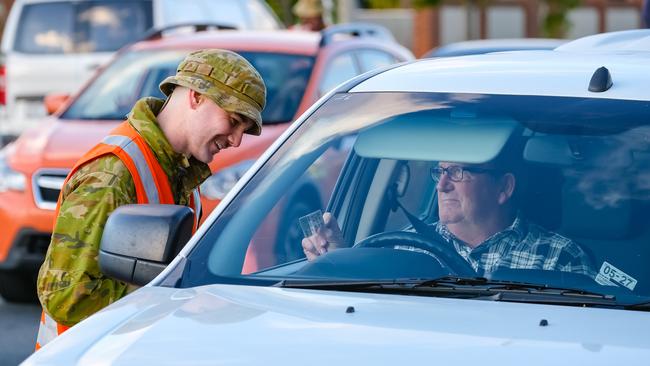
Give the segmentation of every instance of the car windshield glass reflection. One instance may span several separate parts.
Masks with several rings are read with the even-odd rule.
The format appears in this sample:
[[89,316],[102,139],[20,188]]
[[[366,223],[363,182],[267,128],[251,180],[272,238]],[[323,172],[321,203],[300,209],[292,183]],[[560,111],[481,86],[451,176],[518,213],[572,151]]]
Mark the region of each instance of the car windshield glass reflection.
[[618,296],[650,296],[649,270],[645,263],[650,257],[648,218],[644,213],[650,205],[650,121],[645,103],[632,101],[608,101],[577,98],[451,94],[362,93],[338,95],[319,108],[265,165],[229,205],[190,255],[190,262],[200,260],[205,266],[190,266],[182,286],[229,281],[244,282],[262,279],[380,280],[453,276],[480,277],[577,289]]
[[[145,51],[125,53],[109,66],[88,86],[62,115],[62,119],[115,120],[123,120],[135,102],[142,97],[152,96],[160,98],[164,97],[157,86],[168,76],[175,74],[177,66],[189,50],[175,50],[173,51]],[[288,122],[292,120],[298,108],[312,70],[314,59],[308,56],[247,52],[238,52],[256,67],[264,80],[267,88],[267,106],[261,115],[265,123]]]

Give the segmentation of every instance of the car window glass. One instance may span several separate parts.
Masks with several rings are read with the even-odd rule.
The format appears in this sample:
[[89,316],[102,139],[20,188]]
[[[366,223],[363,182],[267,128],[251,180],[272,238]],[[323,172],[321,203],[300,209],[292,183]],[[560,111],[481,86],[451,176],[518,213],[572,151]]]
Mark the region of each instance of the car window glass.
[[246,12],[244,12],[250,16],[250,21],[254,24],[256,29],[265,30],[269,30],[276,29],[280,27],[277,20],[272,15],[266,7],[258,0],[250,0],[245,2]]
[[[507,203],[513,216],[509,227],[485,240],[495,240],[515,235],[531,242],[532,247],[505,259],[489,244],[484,255],[476,255],[477,274],[505,280],[581,289],[621,297],[650,296],[650,269],[646,264],[650,257],[648,219],[644,214],[650,207],[650,195],[647,183],[650,167],[650,152],[647,101],[609,100],[605,110],[599,98],[428,93],[361,93],[337,94],[313,113],[279,148],[224,209],[189,256],[190,264],[182,286],[235,280],[242,283],[311,277],[333,280],[350,279],[360,280],[440,277],[454,272],[417,247],[436,240],[425,227],[405,218],[405,210],[430,225],[441,219],[448,230],[477,217],[486,220],[495,216],[495,210]],[[296,221],[276,212],[288,202],[307,203],[306,194],[290,195],[307,177],[318,176],[317,164],[331,161],[327,156],[347,137],[354,143],[345,160],[324,179],[337,183],[329,198],[322,197],[320,209],[333,213],[342,231],[342,244],[313,261],[291,260],[278,254],[276,232],[292,230],[298,238],[302,229]],[[379,252],[363,246],[378,237],[386,239]],[[501,184],[514,183],[513,195],[505,201]],[[430,168],[462,167],[461,176],[448,170],[440,174]],[[466,245],[452,232],[445,235],[462,247]],[[551,268],[540,259],[555,255]],[[417,236],[414,242],[403,231]],[[436,192],[435,179],[442,179]]]
[[273,250],[275,255],[267,257],[273,261],[267,262],[257,260],[258,256],[254,254],[247,256],[242,272],[251,273],[272,266],[299,259],[304,258],[301,241],[304,236],[299,219],[304,216],[317,211],[324,212],[326,208],[342,167],[354,143],[354,136],[349,136],[328,147],[322,153],[286,191],[284,195],[279,199],[269,215],[256,232],[251,243],[251,251],[256,251],[258,247],[263,251],[267,248],[269,239],[274,241]]
[[266,106],[262,113],[263,123],[276,123],[292,121],[296,117],[296,113],[301,102],[314,65],[314,58],[310,56],[257,52],[244,52],[238,52],[244,57],[258,70],[264,81],[267,89]]
[[77,23],[78,31],[82,38],[78,48],[78,52],[105,52],[114,51],[129,43],[140,39],[145,32],[152,26],[152,15],[151,2],[144,1],[108,2],[90,2],[86,4],[80,4],[77,15]]
[[214,23],[233,26],[239,29],[245,29],[256,28],[256,25],[251,24],[250,20],[246,18],[245,10],[242,6],[241,1],[225,0],[204,0],[182,1],[174,1],[166,0],[160,2],[161,8],[161,13],[166,23],[173,24],[196,23],[197,19],[209,19],[209,23]]
[[324,95],[338,85],[347,80],[359,74],[352,53],[346,53],[337,56],[331,60],[331,61],[323,75],[323,77],[318,89],[320,95]]
[[357,53],[362,70],[362,72],[366,72],[374,69],[382,67],[387,66],[395,62],[395,58],[391,55],[387,53],[381,51],[375,50],[362,50]]
[[162,93],[158,90],[158,85],[165,77],[174,73],[178,64],[186,54],[181,51],[152,52],[134,52],[124,54],[102,72],[100,76],[91,83],[79,96],[61,116],[65,119],[108,119],[123,120],[138,99],[145,96],[155,96],[162,97]]
[[151,1],[94,1],[92,2],[57,2],[25,5],[19,23],[15,48],[18,52],[31,53],[59,54],[70,53],[105,52],[114,51],[127,44],[139,39],[152,24]]
[[18,28],[16,32],[15,50],[20,52],[29,53],[39,53],[52,54],[69,53],[74,51],[74,21],[75,17],[74,10],[74,6],[68,2],[50,2],[52,3],[33,4],[25,5],[21,14]]
[[[164,97],[157,86],[166,77],[174,74],[178,64],[189,51],[176,50],[174,51],[149,51],[124,53],[113,63],[108,66],[79,96],[62,115],[62,118],[79,119],[122,119],[130,110],[136,100],[145,96]],[[302,98],[314,64],[314,58],[310,56],[247,52],[240,52],[260,73],[267,87],[267,106],[261,114],[265,123],[289,122],[294,118]]]
[[[414,215],[425,221],[431,212],[433,203],[435,198],[435,182],[431,179],[430,170],[437,163],[422,161],[404,161],[398,163],[402,165],[396,169],[393,184],[399,187],[400,192],[396,194],[400,202],[409,213]],[[402,210],[391,210],[388,214],[386,230],[400,230],[410,226],[410,222]]]

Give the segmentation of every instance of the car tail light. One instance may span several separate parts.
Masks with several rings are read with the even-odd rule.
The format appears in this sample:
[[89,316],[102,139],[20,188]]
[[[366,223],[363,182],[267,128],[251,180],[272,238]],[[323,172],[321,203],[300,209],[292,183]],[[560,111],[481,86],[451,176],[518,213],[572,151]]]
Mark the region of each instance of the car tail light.
[[0,64],[0,105],[6,105],[6,67],[3,63],[1,66]]

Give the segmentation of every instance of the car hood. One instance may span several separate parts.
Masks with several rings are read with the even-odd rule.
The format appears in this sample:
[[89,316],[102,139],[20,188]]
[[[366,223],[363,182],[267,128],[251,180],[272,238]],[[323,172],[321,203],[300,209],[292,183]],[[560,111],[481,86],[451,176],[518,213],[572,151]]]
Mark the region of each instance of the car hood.
[[[29,358],[24,364],[84,365],[180,364],[257,365],[262,364],[281,365],[401,364],[430,364],[435,359],[444,364],[483,364],[491,359],[498,365],[540,365],[577,363],[590,365],[643,364],[650,356],[650,342],[646,336],[650,323],[647,313],[634,311],[409,296],[354,293],[228,285],[211,285],[192,289],[149,287],[142,288],[72,328]],[[541,319],[547,319],[548,326],[540,326]]]
[[120,123],[120,121],[92,121],[70,120],[62,121],[55,118],[48,118],[35,128],[26,131],[15,141],[15,150],[11,161],[13,166],[29,170],[42,167],[71,168],[78,159],[93,146],[99,142],[109,131]]

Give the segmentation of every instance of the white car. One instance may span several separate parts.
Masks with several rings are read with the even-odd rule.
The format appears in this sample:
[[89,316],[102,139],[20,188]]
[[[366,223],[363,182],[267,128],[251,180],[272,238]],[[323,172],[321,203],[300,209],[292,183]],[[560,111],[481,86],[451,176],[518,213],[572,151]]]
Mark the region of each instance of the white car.
[[73,93],[103,64],[120,48],[129,43],[142,39],[151,28],[160,29],[172,25],[194,23],[220,24],[240,29],[277,29],[283,27],[269,6],[261,0],[82,0],[16,0],[12,6],[4,29],[1,48],[2,54],[2,64],[0,68],[0,104],[5,106],[0,112],[0,135],[15,136],[39,121],[46,113],[43,104],[43,97],[49,93]]
[[[650,357],[650,224],[650,74],[649,29],[592,36],[549,51],[532,51],[421,60],[365,74],[338,87],[306,112],[251,168],[194,235],[190,237],[191,211],[179,206],[134,205],[121,207],[110,216],[99,253],[101,269],[110,276],[145,286],[76,325],[26,360],[24,365],[133,365],[137,364],[294,365],[430,365],[434,363],[457,365],[645,365]],[[314,258],[282,262],[268,239],[267,230],[283,220],[269,213],[303,179],[314,180],[328,205],[296,222],[286,222],[295,230],[324,233],[321,212],[329,212],[338,220],[343,241]],[[498,213],[496,202],[517,204],[517,220],[527,220],[530,226],[508,226],[469,251],[458,238],[452,208],[493,199],[494,211],[482,212],[481,228]],[[458,191],[473,181],[473,200],[448,195],[450,180]],[[509,182],[511,202],[502,191],[490,192],[497,182]],[[524,240],[496,247],[505,236]],[[444,236],[430,232],[441,225],[449,229]],[[544,243],[551,231],[554,245]],[[161,236],[160,227],[171,228]]]

